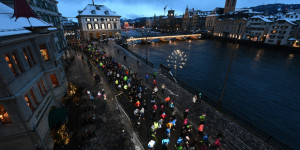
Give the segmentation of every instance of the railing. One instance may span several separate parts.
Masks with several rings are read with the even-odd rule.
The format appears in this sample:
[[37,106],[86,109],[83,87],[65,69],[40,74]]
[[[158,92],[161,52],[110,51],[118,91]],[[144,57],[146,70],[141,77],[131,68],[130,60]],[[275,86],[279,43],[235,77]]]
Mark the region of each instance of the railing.
[[153,68],[155,66],[150,62],[146,60],[146,59],[132,51],[133,50],[128,49],[127,46],[123,45],[119,45],[122,47],[127,51],[143,62]]
[[[234,112],[225,107],[223,107],[220,109],[218,109],[218,105],[217,100],[213,100],[206,96],[202,94],[202,96],[201,100],[205,101],[207,103],[214,108],[219,110],[219,112],[227,116],[232,120],[252,133],[273,147],[277,149],[292,150],[293,148],[282,142],[276,138],[262,130],[258,127],[250,122],[244,119],[240,116],[238,115]],[[175,79],[176,83],[183,88],[191,93],[195,94],[201,92],[183,82],[179,80]],[[165,66],[162,64],[160,64],[160,68],[159,68],[162,74],[163,74],[167,77],[174,82],[174,77],[169,74],[169,72],[171,69],[166,66]]]

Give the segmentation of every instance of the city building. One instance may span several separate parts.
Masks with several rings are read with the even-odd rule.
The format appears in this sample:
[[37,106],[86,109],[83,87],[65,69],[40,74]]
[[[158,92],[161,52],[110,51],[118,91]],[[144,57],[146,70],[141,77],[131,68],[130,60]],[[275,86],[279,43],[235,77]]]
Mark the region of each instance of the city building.
[[175,15],[175,10],[168,10],[168,15],[166,16],[160,16],[158,17],[154,16],[154,27],[153,25],[154,30],[156,30],[165,33],[172,33],[181,31],[182,23],[182,16],[179,16]]
[[[66,40],[64,36],[64,32],[62,24],[60,18],[61,14],[58,12],[57,3],[59,3],[55,0],[42,0],[44,1],[38,0],[27,0],[29,3],[31,8],[38,17],[44,21],[52,25],[57,28],[58,32],[55,33],[55,46],[61,51],[65,50],[67,46]],[[14,0],[0,0],[0,2],[1,2],[8,6],[12,8],[14,8]]]
[[182,28],[184,32],[194,32],[202,30],[206,29],[205,28],[206,16],[207,16],[212,12],[210,11],[204,11],[191,9],[187,9],[189,8],[187,6],[185,13],[182,18]]
[[[56,35],[60,31],[51,24],[34,17],[28,19],[23,17],[17,19],[14,17],[14,10],[0,2],[0,20],[5,23],[0,24],[0,149],[24,150],[39,149],[52,149],[55,141],[51,138],[48,117],[51,107],[60,108],[62,104],[61,99],[65,94],[67,82],[64,70],[62,66],[61,57],[64,52],[59,49],[55,43]],[[25,6],[17,7],[32,12],[29,5]]]
[[260,42],[264,43],[266,38],[266,37],[269,27],[270,24],[274,22],[270,20],[267,17],[263,16],[254,16],[247,20],[245,33],[243,39],[248,40],[250,40],[256,42]]
[[291,42],[288,41],[292,36],[295,30],[296,30],[297,24],[294,23],[287,19],[279,19],[269,25],[269,28],[267,32],[265,43],[267,44],[280,45],[292,46]]
[[103,5],[88,4],[82,11],[78,11],[78,15],[77,17],[81,34],[81,38],[84,39],[89,40],[93,40],[97,39],[98,40],[110,38],[120,37],[121,34],[120,15],[116,14],[115,12],[110,10],[110,9]]
[[205,24],[205,28],[209,33],[213,33],[215,25],[215,23],[219,16],[224,13],[224,8],[220,8],[218,7],[214,9],[211,13],[212,14],[207,15],[206,18]]
[[226,0],[224,11],[224,14],[221,14],[215,22],[215,26],[213,28],[213,35],[228,38],[236,38],[241,39],[244,35],[246,24],[248,19],[256,15],[260,15],[263,13],[259,12],[255,12],[250,9],[237,9],[235,8],[236,4],[236,0]]

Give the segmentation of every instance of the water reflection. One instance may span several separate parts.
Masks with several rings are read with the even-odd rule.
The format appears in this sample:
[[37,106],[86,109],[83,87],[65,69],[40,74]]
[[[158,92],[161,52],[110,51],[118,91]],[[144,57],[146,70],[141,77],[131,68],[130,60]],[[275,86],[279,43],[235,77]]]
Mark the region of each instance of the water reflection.
[[260,59],[263,53],[263,50],[259,49],[257,52],[255,59],[255,60],[257,63]]
[[294,54],[292,52],[290,55],[289,53],[288,59],[291,60],[294,58]]

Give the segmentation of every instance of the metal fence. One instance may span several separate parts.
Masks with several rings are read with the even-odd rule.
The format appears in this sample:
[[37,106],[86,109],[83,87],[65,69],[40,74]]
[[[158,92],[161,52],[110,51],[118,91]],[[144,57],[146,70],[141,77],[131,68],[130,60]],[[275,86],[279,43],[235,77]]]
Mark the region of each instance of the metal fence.
[[146,60],[146,59],[132,51],[133,50],[128,49],[126,45],[119,45],[122,47],[127,51],[143,62],[153,68],[154,65],[150,62]]
[[[236,114],[236,113],[225,107],[223,107],[219,109],[218,105],[217,100],[210,99],[210,98],[205,95],[202,94],[202,96],[201,100],[205,101],[207,103],[211,106],[219,110],[219,112],[228,117],[232,120],[246,129],[255,135],[263,140],[274,148],[278,149],[291,150],[294,148],[292,148],[271,135],[267,133],[255,125],[248,121],[244,119],[240,116]],[[177,79],[174,80],[174,77],[169,73],[171,69],[166,66],[162,64],[160,64],[160,68],[159,69],[163,75],[164,74],[167,77],[172,81],[177,83],[177,84],[191,93],[195,94],[200,92],[202,91],[197,90],[189,85]]]

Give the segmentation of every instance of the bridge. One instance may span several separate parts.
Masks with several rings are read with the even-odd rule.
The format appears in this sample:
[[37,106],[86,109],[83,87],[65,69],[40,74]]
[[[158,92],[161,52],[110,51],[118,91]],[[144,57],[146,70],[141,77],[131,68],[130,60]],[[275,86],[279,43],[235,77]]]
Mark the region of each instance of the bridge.
[[190,34],[188,35],[180,35],[164,36],[148,37],[134,38],[132,37],[128,39],[127,38],[127,42],[135,41],[140,40],[144,41],[149,40],[153,40],[158,39],[162,41],[165,41],[176,38],[176,39],[181,40],[185,38],[199,39],[197,38],[201,37],[201,34]]

